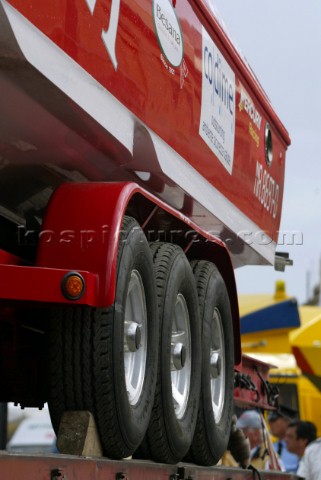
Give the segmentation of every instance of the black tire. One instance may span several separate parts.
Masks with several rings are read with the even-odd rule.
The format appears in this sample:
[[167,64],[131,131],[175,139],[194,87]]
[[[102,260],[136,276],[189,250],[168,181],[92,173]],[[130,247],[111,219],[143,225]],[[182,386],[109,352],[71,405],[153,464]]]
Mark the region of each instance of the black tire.
[[[228,444],[233,413],[234,371],[234,349],[232,317],[228,293],[224,281],[215,265],[206,261],[193,261],[192,266],[197,286],[202,327],[202,382],[197,424],[192,445],[187,458],[200,465],[208,466],[215,465],[222,456]],[[216,357],[212,356],[215,348],[219,354],[219,362]],[[222,394],[218,398],[213,396],[213,390],[215,395]],[[211,368],[211,356],[212,358],[212,371]]]
[[[130,456],[142,441],[149,423],[156,383],[158,350],[158,324],[156,292],[152,255],[146,238],[136,221],[130,217],[125,217],[120,238],[118,254],[116,294],[114,305],[107,309],[95,309],[87,307],[65,307],[54,310],[47,335],[48,345],[49,409],[54,429],[57,433],[63,412],[70,410],[88,410],[93,413],[105,456],[117,459]],[[138,368],[138,377],[137,388],[128,382],[131,369],[127,368],[125,360]],[[139,369],[140,362],[135,362],[141,358],[146,368]],[[142,330],[136,329],[136,321],[142,324]],[[140,301],[136,303],[137,293],[141,294]],[[127,328],[135,328],[129,335]],[[125,317],[131,321],[125,324]],[[135,351],[139,342],[141,347]],[[143,299],[142,291],[145,296],[145,303]],[[129,351],[125,351],[125,344]],[[142,337],[138,334],[142,331]]]
[[[200,388],[201,352],[199,309],[195,282],[189,262],[180,247],[171,244],[161,243],[155,243],[150,245],[153,253],[156,277],[160,330],[160,345],[157,382],[154,405],[150,424],[145,438],[139,450],[136,454],[136,458],[150,458],[158,462],[169,463],[176,463],[182,459],[190,447],[193,437],[196,423]],[[171,345],[174,338],[172,328],[176,328],[179,323],[179,308],[186,306],[188,312],[190,333],[189,337],[190,344],[185,340],[187,345],[186,356],[186,363],[173,372],[172,378],[171,363],[173,359]],[[173,397],[175,388],[177,392],[181,386],[178,379],[182,378],[184,386],[184,369],[186,369],[186,386],[189,381],[189,393],[179,409],[179,401],[175,409]]]

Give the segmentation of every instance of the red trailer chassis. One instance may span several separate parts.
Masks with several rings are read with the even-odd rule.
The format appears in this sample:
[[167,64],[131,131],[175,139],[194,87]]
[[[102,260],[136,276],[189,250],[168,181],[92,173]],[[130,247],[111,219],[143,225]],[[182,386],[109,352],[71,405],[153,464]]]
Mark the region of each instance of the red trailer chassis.
[[[54,455],[46,457],[34,456],[25,456],[2,453],[0,457],[0,461],[3,475],[11,480],[19,480],[23,474],[25,480],[66,480],[73,478],[80,480],[145,480],[149,479],[158,480],[225,480],[229,478],[235,480],[252,480],[254,471],[223,467],[207,468],[194,466],[189,464],[181,464],[177,466],[172,466],[135,461],[125,461],[121,463],[109,460],[88,458],[80,458],[63,455]],[[289,474],[274,472],[259,472],[262,479],[278,480],[296,478]]]

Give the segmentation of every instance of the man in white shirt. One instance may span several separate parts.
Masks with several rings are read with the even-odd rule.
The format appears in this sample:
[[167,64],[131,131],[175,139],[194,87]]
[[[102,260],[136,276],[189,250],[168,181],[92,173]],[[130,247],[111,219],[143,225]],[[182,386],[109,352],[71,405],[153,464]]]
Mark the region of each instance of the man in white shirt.
[[317,440],[309,444],[305,450],[304,454],[300,462],[299,467],[297,473],[298,476],[303,477],[307,480],[321,480],[321,438],[318,438]]
[[299,467],[297,471],[298,476],[303,477],[307,480],[321,480],[321,441],[316,439],[316,428],[313,422],[297,420],[289,424],[286,432],[285,439],[288,451],[298,455],[300,459]]

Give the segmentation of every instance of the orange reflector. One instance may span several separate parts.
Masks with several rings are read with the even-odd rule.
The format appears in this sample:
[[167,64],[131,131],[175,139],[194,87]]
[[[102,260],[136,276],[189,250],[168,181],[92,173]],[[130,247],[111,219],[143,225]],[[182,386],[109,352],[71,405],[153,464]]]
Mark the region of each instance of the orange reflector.
[[83,295],[85,288],[85,283],[83,277],[77,273],[71,272],[66,275],[63,279],[62,284],[62,289],[63,293],[68,299],[73,300],[77,300]]

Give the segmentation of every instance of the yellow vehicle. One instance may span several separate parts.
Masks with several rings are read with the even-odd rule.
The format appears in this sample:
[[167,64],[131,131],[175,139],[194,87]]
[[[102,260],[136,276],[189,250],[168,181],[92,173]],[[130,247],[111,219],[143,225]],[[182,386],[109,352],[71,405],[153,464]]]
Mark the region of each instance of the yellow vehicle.
[[301,328],[291,332],[290,341],[293,353],[295,354],[296,360],[303,373],[314,383],[319,390],[321,390],[321,359],[320,355],[321,351],[321,316],[320,314],[303,324]]
[[239,301],[241,324],[242,351],[258,359],[276,366],[270,372],[270,381],[278,386],[280,393],[280,404],[284,404],[298,411],[300,419],[312,421],[316,424],[319,436],[321,436],[321,363],[320,351],[321,347],[321,307],[311,306],[299,306],[294,298],[286,295],[284,282],[277,282],[275,295],[239,295]]

